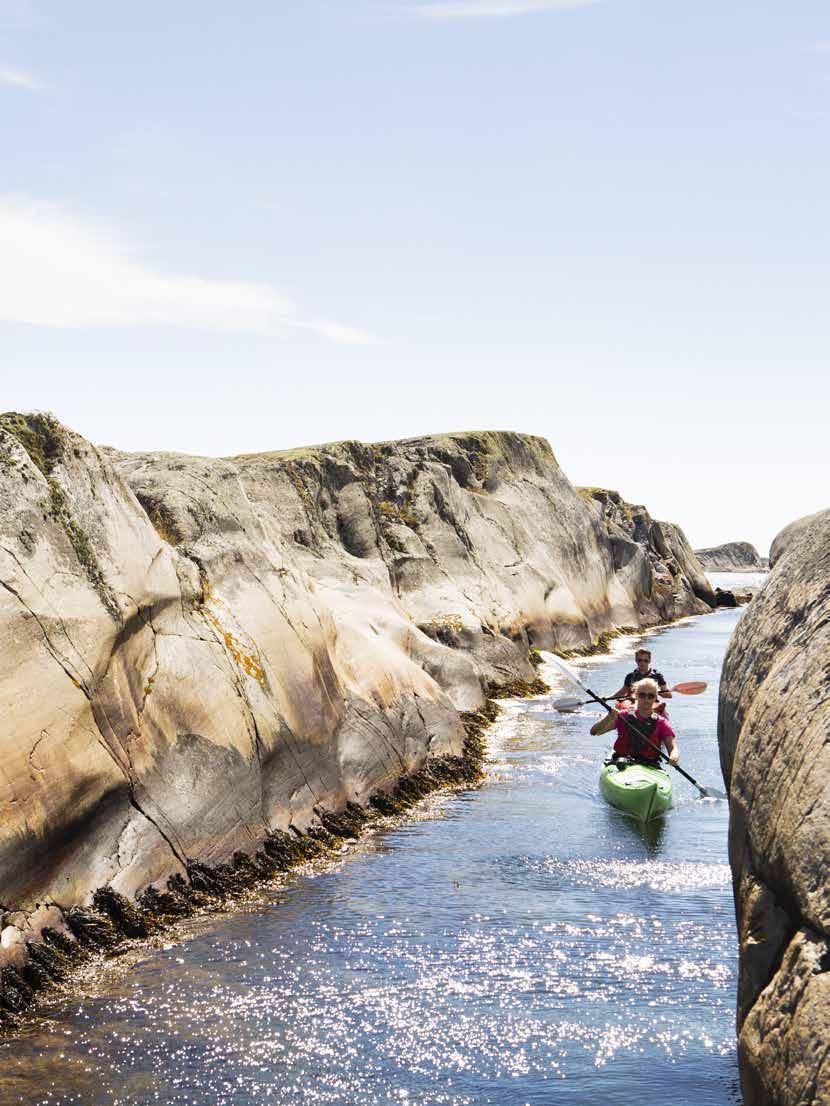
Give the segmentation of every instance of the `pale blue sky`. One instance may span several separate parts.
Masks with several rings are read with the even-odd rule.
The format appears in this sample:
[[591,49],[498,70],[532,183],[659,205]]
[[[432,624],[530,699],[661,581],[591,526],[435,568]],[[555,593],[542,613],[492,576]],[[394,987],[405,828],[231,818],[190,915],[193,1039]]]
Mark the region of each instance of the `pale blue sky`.
[[277,3],[147,0],[133,6],[86,0],[0,0],[0,408],[46,408],[96,442],[225,455],[351,437],[373,440],[457,429],[502,427],[545,435],[572,481],[611,486],[683,526],[696,546],[746,537],[765,551],[774,533],[792,518],[828,505],[830,105],[830,12],[826,0],[674,3],[669,0],[283,0]]

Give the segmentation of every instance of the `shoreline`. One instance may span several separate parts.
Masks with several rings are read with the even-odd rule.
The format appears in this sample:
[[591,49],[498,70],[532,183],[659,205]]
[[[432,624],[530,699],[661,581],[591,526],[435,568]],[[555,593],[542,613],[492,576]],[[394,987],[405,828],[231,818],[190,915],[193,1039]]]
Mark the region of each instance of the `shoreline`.
[[[71,998],[82,990],[77,985],[98,958],[109,964],[164,937],[175,937],[175,926],[188,920],[209,919],[218,914],[236,912],[248,896],[275,879],[302,871],[308,864],[334,862],[368,830],[392,828],[388,820],[404,815],[425,799],[441,792],[451,793],[482,785],[486,778],[484,767],[489,755],[484,736],[502,715],[501,700],[538,699],[552,691],[546,680],[539,676],[530,681],[518,679],[501,688],[489,689],[483,709],[459,714],[466,733],[462,755],[430,758],[417,773],[401,778],[392,793],[375,792],[365,807],[350,801],[338,815],[321,807],[314,810],[319,822],[304,832],[292,826],[293,834],[276,830],[253,856],[237,851],[229,862],[211,866],[192,861],[187,867],[189,883],[180,875],[169,877],[165,891],[149,886],[133,902],[106,886],[94,891],[91,908],[72,907],[65,913],[51,903],[48,909],[61,913],[62,927],[43,925],[40,942],[26,941],[28,960],[19,966],[7,964],[0,968],[0,1039],[13,1039],[42,1017],[46,1006],[59,997]],[[583,660],[614,657],[625,639],[636,639],[704,616],[696,614],[641,627],[625,626],[601,633],[593,645],[555,653],[564,659]],[[531,650],[530,659],[537,671],[547,667],[543,651]],[[557,676],[553,668],[544,675]]]
[[502,712],[497,700],[545,694],[548,686],[539,680],[517,681],[489,697],[481,711],[460,714],[466,732],[462,755],[430,758],[418,772],[400,779],[393,793],[374,793],[365,807],[350,801],[339,815],[318,807],[318,823],[304,833],[293,826],[293,834],[278,830],[270,835],[253,857],[237,851],[229,863],[210,866],[194,862],[187,866],[189,884],[180,875],[168,878],[166,891],[149,887],[133,902],[106,886],[94,891],[91,908],[73,907],[62,913],[63,927],[45,925],[40,933],[41,941],[26,941],[26,962],[0,967],[0,1039],[11,1039],[40,1017],[46,1004],[62,994],[71,998],[73,987],[98,956],[109,962],[130,952],[131,942],[145,943],[173,933],[176,923],[233,910],[243,896],[281,876],[296,872],[313,862],[334,861],[369,828],[384,827],[388,819],[405,814],[430,795],[467,789],[482,784],[487,753],[484,735]]

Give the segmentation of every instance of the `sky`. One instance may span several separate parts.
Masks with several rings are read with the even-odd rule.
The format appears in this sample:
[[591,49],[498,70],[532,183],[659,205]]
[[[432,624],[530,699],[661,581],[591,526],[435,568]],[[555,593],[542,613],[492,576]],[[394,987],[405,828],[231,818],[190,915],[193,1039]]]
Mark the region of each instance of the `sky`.
[[182,0],[125,5],[95,0],[0,0],[0,410],[48,410],[98,444],[225,456],[351,438],[372,441],[457,430],[508,429],[545,436],[572,482],[610,487],[683,527],[695,547],[749,539],[764,554],[776,532],[794,518],[829,506],[830,293],[830,11],[825,0],[309,0]]

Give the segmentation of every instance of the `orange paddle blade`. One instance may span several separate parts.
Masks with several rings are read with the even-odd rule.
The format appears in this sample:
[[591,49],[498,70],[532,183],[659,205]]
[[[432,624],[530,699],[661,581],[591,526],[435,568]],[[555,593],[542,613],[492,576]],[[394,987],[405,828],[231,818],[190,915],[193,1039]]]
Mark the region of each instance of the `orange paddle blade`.
[[708,684],[703,681],[687,681],[689,682],[680,683],[674,686],[671,690],[680,694],[693,695],[700,694],[707,689]]

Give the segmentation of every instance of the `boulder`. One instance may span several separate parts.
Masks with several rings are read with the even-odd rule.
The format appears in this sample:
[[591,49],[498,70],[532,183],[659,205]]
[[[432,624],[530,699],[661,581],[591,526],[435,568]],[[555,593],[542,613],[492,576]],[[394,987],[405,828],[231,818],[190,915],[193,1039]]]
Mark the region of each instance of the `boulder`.
[[3,928],[0,934],[0,968],[9,967],[17,969],[23,967],[28,960],[23,932],[18,927],[10,925]]
[[824,511],[789,527],[775,540],[771,576],[740,622],[725,657],[720,690],[718,734],[723,773],[730,792],[729,856],[732,869],[740,951],[738,1002],[739,1057],[745,1102],[758,1106],[809,1106],[830,1101],[830,1069],[825,1062],[830,1034],[830,888],[825,877],[830,859],[830,571],[830,511]]
[[714,605],[717,607],[728,607],[733,608],[739,606],[739,600],[734,591],[727,589],[722,589],[718,586],[714,590]]

